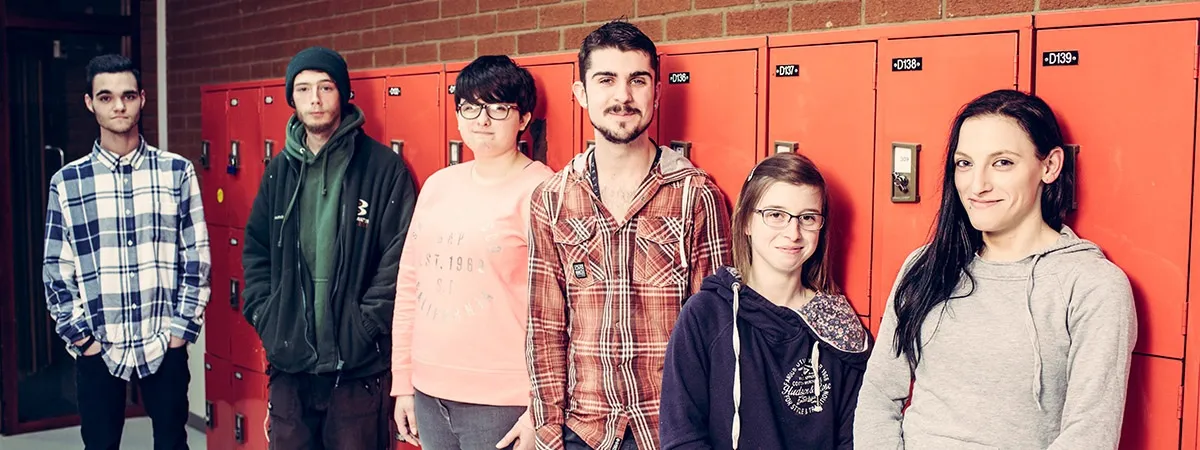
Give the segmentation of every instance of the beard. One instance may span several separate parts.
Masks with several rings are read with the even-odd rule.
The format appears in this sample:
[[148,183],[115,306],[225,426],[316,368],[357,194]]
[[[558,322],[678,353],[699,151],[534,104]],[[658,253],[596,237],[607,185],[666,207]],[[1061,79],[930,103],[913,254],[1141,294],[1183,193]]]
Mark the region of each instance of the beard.
[[[635,124],[633,129],[626,130],[609,128],[599,125],[593,120],[589,119],[595,129],[603,138],[612,143],[624,145],[632,142],[642,136],[653,122],[652,120],[640,125]],[[628,105],[616,105],[605,109],[604,113],[636,113],[641,114],[641,111]]]
[[308,134],[322,134],[331,131],[335,125],[335,121],[331,119],[325,122],[313,122],[302,120],[302,122]]

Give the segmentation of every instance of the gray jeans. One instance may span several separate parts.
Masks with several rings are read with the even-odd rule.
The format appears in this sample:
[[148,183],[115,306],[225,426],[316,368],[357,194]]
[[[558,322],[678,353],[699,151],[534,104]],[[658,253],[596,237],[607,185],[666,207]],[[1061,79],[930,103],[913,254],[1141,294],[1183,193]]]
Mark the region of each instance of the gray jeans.
[[496,444],[508,433],[527,407],[513,406],[495,406],[463,403],[440,399],[415,391],[414,402],[418,432],[422,450],[496,450]]

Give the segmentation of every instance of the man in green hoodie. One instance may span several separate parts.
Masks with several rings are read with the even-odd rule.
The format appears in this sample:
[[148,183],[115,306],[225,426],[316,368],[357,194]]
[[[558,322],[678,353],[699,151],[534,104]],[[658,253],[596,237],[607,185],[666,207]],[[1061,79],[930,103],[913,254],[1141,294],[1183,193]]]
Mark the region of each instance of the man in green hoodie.
[[350,83],[346,61],[333,50],[314,46],[298,53],[287,66],[286,96],[295,113],[288,123],[285,152],[269,163],[246,225],[244,315],[261,337],[269,365],[268,437],[274,448],[359,448],[390,448],[390,335],[398,262],[416,199],[416,187],[401,157],[363,132],[364,113],[349,101]]

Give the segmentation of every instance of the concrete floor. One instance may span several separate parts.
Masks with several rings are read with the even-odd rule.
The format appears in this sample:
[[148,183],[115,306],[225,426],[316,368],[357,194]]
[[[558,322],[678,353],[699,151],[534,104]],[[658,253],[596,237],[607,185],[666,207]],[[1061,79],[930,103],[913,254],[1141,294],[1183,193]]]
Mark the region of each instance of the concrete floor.
[[[61,429],[13,436],[0,436],[0,450],[77,450],[83,448],[78,427]],[[151,421],[147,418],[127,418],[121,448],[126,449],[153,449]],[[188,428],[189,450],[206,450],[206,440],[203,432],[192,428]]]

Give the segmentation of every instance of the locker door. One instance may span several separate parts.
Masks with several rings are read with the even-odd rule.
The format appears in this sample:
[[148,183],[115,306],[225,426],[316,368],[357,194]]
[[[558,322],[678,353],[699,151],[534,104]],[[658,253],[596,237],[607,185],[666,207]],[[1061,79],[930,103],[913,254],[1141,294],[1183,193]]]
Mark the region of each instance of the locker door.
[[[566,166],[574,155],[578,153],[574,120],[574,112],[575,104],[570,86],[574,78],[575,65],[570,63],[534,66],[526,66],[534,79],[537,91],[537,103],[530,125],[520,138],[524,142],[522,151],[532,158],[537,159],[556,171]],[[532,133],[538,128],[544,136],[544,155]]]
[[200,180],[206,221],[209,226],[228,226],[230,222],[224,201],[225,176],[224,172],[227,155],[227,91],[216,91],[202,93],[201,140],[201,155],[195,167]]
[[283,151],[286,144],[286,127],[289,120],[294,115],[294,109],[288,105],[285,94],[285,89],[283,85],[263,87],[262,121],[261,121],[264,152],[263,166],[265,167],[269,160]]
[[229,183],[224,193],[229,217],[229,227],[244,228],[263,173],[263,142],[261,136],[261,112],[259,107],[262,103],[262,90],[256,87],[230,91],[229,98],[228,128],[230,132],[228,142],[224,143],[229,152],[227,158],[219,165],[225,169]]
[[470,150],[466,148],[458,129],[457,122],[458,115],[456,109],[454,90],[455,84],[459,71],[445,73],[445,90],[446,100],[445,104],[446,124],[446,139],[441,150],[446,156],[446,166],[457,164],[471,160],[473,156]]
[[418,189],[422,186],[425,180],[436,171],[446,166],[446,152],[440,134],[440,125],[442,101],[442,91],[438,73],[387,77],[387,81],[386,114],[386,139],[382,143],[392,146],[394,151],[399,148],[402,155],[416,179]]
[[370,137],[379,141],[383,141],[387,119],[385,107],[386,78],[381,77],[365,78],[352,79],[351,83],[352,93],[351,102],[363,110],[364,118],[363,130]]
[[[1146,24],[1043,30],[1037,36],[1036,91],[1055,111],[1068,144],[1079,145],[1078,185],[1078,209],[1068,223],[1085,239],[1096,242],[1111,260],[1128,273],[1138,304],[1139,332],[1137,351],[1176,358],[1184,357],[1185,306],[1187,298],[1188,248],[1191,213],[1196,86],[1195,73],[1197,26],[1195,20]],[[1052,59],[1072,51],[1078,52],[1073,65],[1054,65],[1064,62]]]
[[240,450],[267,450],[268,444],[263,424],[268,414],[267,406],[268,394],[268,376],[258,372],[235,366],[233,380],[235,391],[239,394],[235,403],[235,408],[238,418],[242,424],[239,444],[236,448]]
[[209,226],[211,267],[210,276],[211,289],[209,302],[205,311],[206,321],[205,328],[205,348],[207,353],[216,357],[224,359],[230,358],[231,337],[230,337],[235,311],[231,306],[228,287],[231,269],[228,263],[230,250],[225,241],[225,237],[228,233],[228,228],[221,226]]
[[230,288],[231,304],[235,305],[234,314],[230,321],[231,341],[231,362],[236,365],[254,371],[265,372],[266,368],[265,353],[260,339],[255,329],[249,324],[242,311],[244,300],[242,295],[245,285],[242,259],[244,231],[239,229],[231,229],[227,235],[226,240],[230,249],[227,263],[230,268]]
[[771,49],[770,60],[774,75],[769,78],[768,134],[771,153],[795,150],[811,159],[821,171],[829,190],[831,219],[824,228],[830,239],[830,251],[833,258],[835,279],[859,314],[871,315],[869,292],[871,264],[872,184],[874,151],[875,69],[876,43],[870,42]]
[[676,141],[690,146],[689,160],[712,176],[730,204],[734,203],[747,176],[758,159],[758,146],[756,142],[757,120],[757,51],[749,50],[718,53],[666,55],[661,59],[662,90],[659,127],[660,145],[676,146]]
[[1128,392],[1120,445],[1120,449],[1135,450],[1179,449],[1180,424],[1179,398],[1183,377],[1183,366],[1181,361],[1165,358],[1135,354],[1132,361]]
[[[875,194],[872,257],[872,311],[883,311],[897,275],[907,255],[928,241],[939,204],[950,126],[959,109],[978,96],[997,89],[1012,89],[1016,87],[1017,33],[1012,33],[987,34],[883,41],[879,44],[877,126],[874,190]],[[892,201],[892,163],[893,143],[915,143],[921,146],[916,156],[917,178],[916,186],[919,203],[896,203]],[[876,333],[883,314],[872,314],[872,331]],[[921,58],[919,67],[914,58]]]
[[234,437],[234,416],[231,392],[232,386],[232,372],[228,361],[210,354],[204,354],[205,362],[205,390],[206,394],[205,415],[207,429],[206,438],[208,448],[214,449],[227,449],[233,447]]

